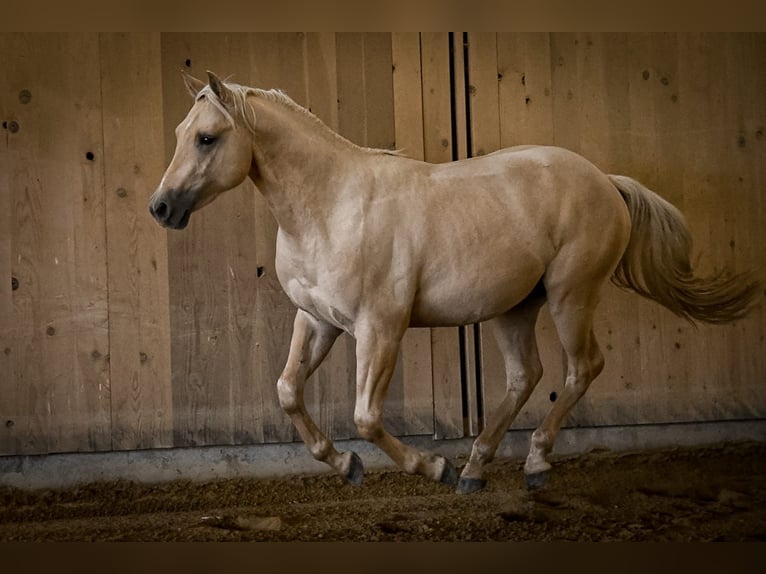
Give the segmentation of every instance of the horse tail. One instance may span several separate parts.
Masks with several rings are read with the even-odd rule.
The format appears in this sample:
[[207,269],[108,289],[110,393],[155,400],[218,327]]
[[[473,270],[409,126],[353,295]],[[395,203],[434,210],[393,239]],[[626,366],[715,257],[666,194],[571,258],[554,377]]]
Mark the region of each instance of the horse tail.
[[626,176],[608,175],[610,179],[622,196],[629,210],[632,229],[628,245],[612,278],[613,283],[659,303],[685,319],[717,324],[730,322],[746,316],[761,291],[760,283],[749,272],[734,274],[724,271],[706,276],[696,276],[690,264],[692,241],[683,216],[677,208],[635,180]]

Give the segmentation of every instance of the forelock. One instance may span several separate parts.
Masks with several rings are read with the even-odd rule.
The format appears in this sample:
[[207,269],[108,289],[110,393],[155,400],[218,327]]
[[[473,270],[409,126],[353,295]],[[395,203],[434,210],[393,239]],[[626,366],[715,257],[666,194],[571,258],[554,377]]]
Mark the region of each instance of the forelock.
[[[242,118],[247,128],[254,133],[255,125],[255,119],[253,109],[246,103],[246,98],[250,88],[234,84],[227,84],[225,85],[230,91],[233,97],[234,114]],[[231,111],[220,99],[215,93],[209,84],[200,90],[195,101],[198,101],[204,98],[208,101],[219,111],[223,114],[232,127],[236,127],[236,123],[235,118]]]

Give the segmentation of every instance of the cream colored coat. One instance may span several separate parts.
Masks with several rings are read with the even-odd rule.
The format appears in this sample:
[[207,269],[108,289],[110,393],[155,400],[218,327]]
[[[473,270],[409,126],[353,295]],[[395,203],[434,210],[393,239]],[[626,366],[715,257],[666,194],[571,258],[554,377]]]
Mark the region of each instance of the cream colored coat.
[[[278,383],[280,401],[313,455],[358,485],[363,477],[362,463],[354,453],[338,453],[308,415],[303,400],[303,385],[343,330],[357,341],[357,399],[354,416],[360,435],[381,447],[402,469],[456,486],[460,492],[471,492],[484,486],[483,472],[504,434],[542,374],[533,330],[539,309],[547,301],[568,360],[566,387],[533,437],[525,468],[529,486],[541,485],[550,466],[546,459],[564,418],[604,365],[591,327],[602,286],[610,279],[661,303],[680,315],[716,323],[741,317],[756,294],[757,285],[740,277],[694,278],[689,263],[690,240],[679,211],[630,178],[605,175],[582,156],[560,148],[524,146],[454,163],[433,165],[386,151],[361,148],[346,141],[282,94],[225,84],[211,73],[207,85],[186,75],[185,81],[196,102],[178,129],[176,153],[149,205],[152,215],[169,228],[185,228],[192,213],[249,176],[268,202],[278,223],[276,269],[282,287],[298,309],[288,361]],[[382,404],[406,328],[461,325],[492,319],[507,371],[506,395],[476,440],[470,458],[459,477],[449,460],[406,446],[382,427]]]

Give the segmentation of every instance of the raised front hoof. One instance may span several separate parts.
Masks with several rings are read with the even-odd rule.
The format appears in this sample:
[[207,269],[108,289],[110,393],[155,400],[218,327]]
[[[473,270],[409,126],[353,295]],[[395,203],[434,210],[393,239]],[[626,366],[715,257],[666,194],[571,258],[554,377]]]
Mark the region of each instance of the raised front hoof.
[[457,494],[470,494],[482,490],[486,485],[487,481],[483,479],[473,478],[466,478],[460,477],[456,490]]
[[527,489],[531,491],[540,489],[544,487],[547,483],[549,478],[549,472],[547,469],[546,471],[538,472],[537,473],[525,474],[525,485]]
[[364,476],[364,467],[361,458],[356,453],[352,452],[349,469],[345,476],[346,481],[350,484],[355,486],[359,486],[362,484]]
[[452,463],[448,459],[444,458],[445,464],[440,478],[440,482],[446,485],[454,488],[458,483],[458,474],[456,469]]

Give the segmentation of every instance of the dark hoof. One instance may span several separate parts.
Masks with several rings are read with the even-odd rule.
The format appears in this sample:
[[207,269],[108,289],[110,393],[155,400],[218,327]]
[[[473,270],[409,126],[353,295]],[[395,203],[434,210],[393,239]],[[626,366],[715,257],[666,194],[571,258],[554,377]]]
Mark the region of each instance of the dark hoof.
[[528,490],[536,490],[542,488],[547,484],[549,476],[549,471],[540,472],[531,474],[525,474],[525,485]]
[[356,453],[352,452],[350,465],[345,477],[347,482],[355,486],[359,486],[362,484],[364,475],[364,469],[362,461]]
[[482,479],[472,478],[462,478],[462,476],[459,480],[456,491],[459,494],[470,494],[482,490],[486,485],[486,480]]
[[445,457],[445,465],[441,475],[440,482],[447,485],[451,487],[455,487],[458,483],[458,474],[456,469],[452,463],[447,459]]

